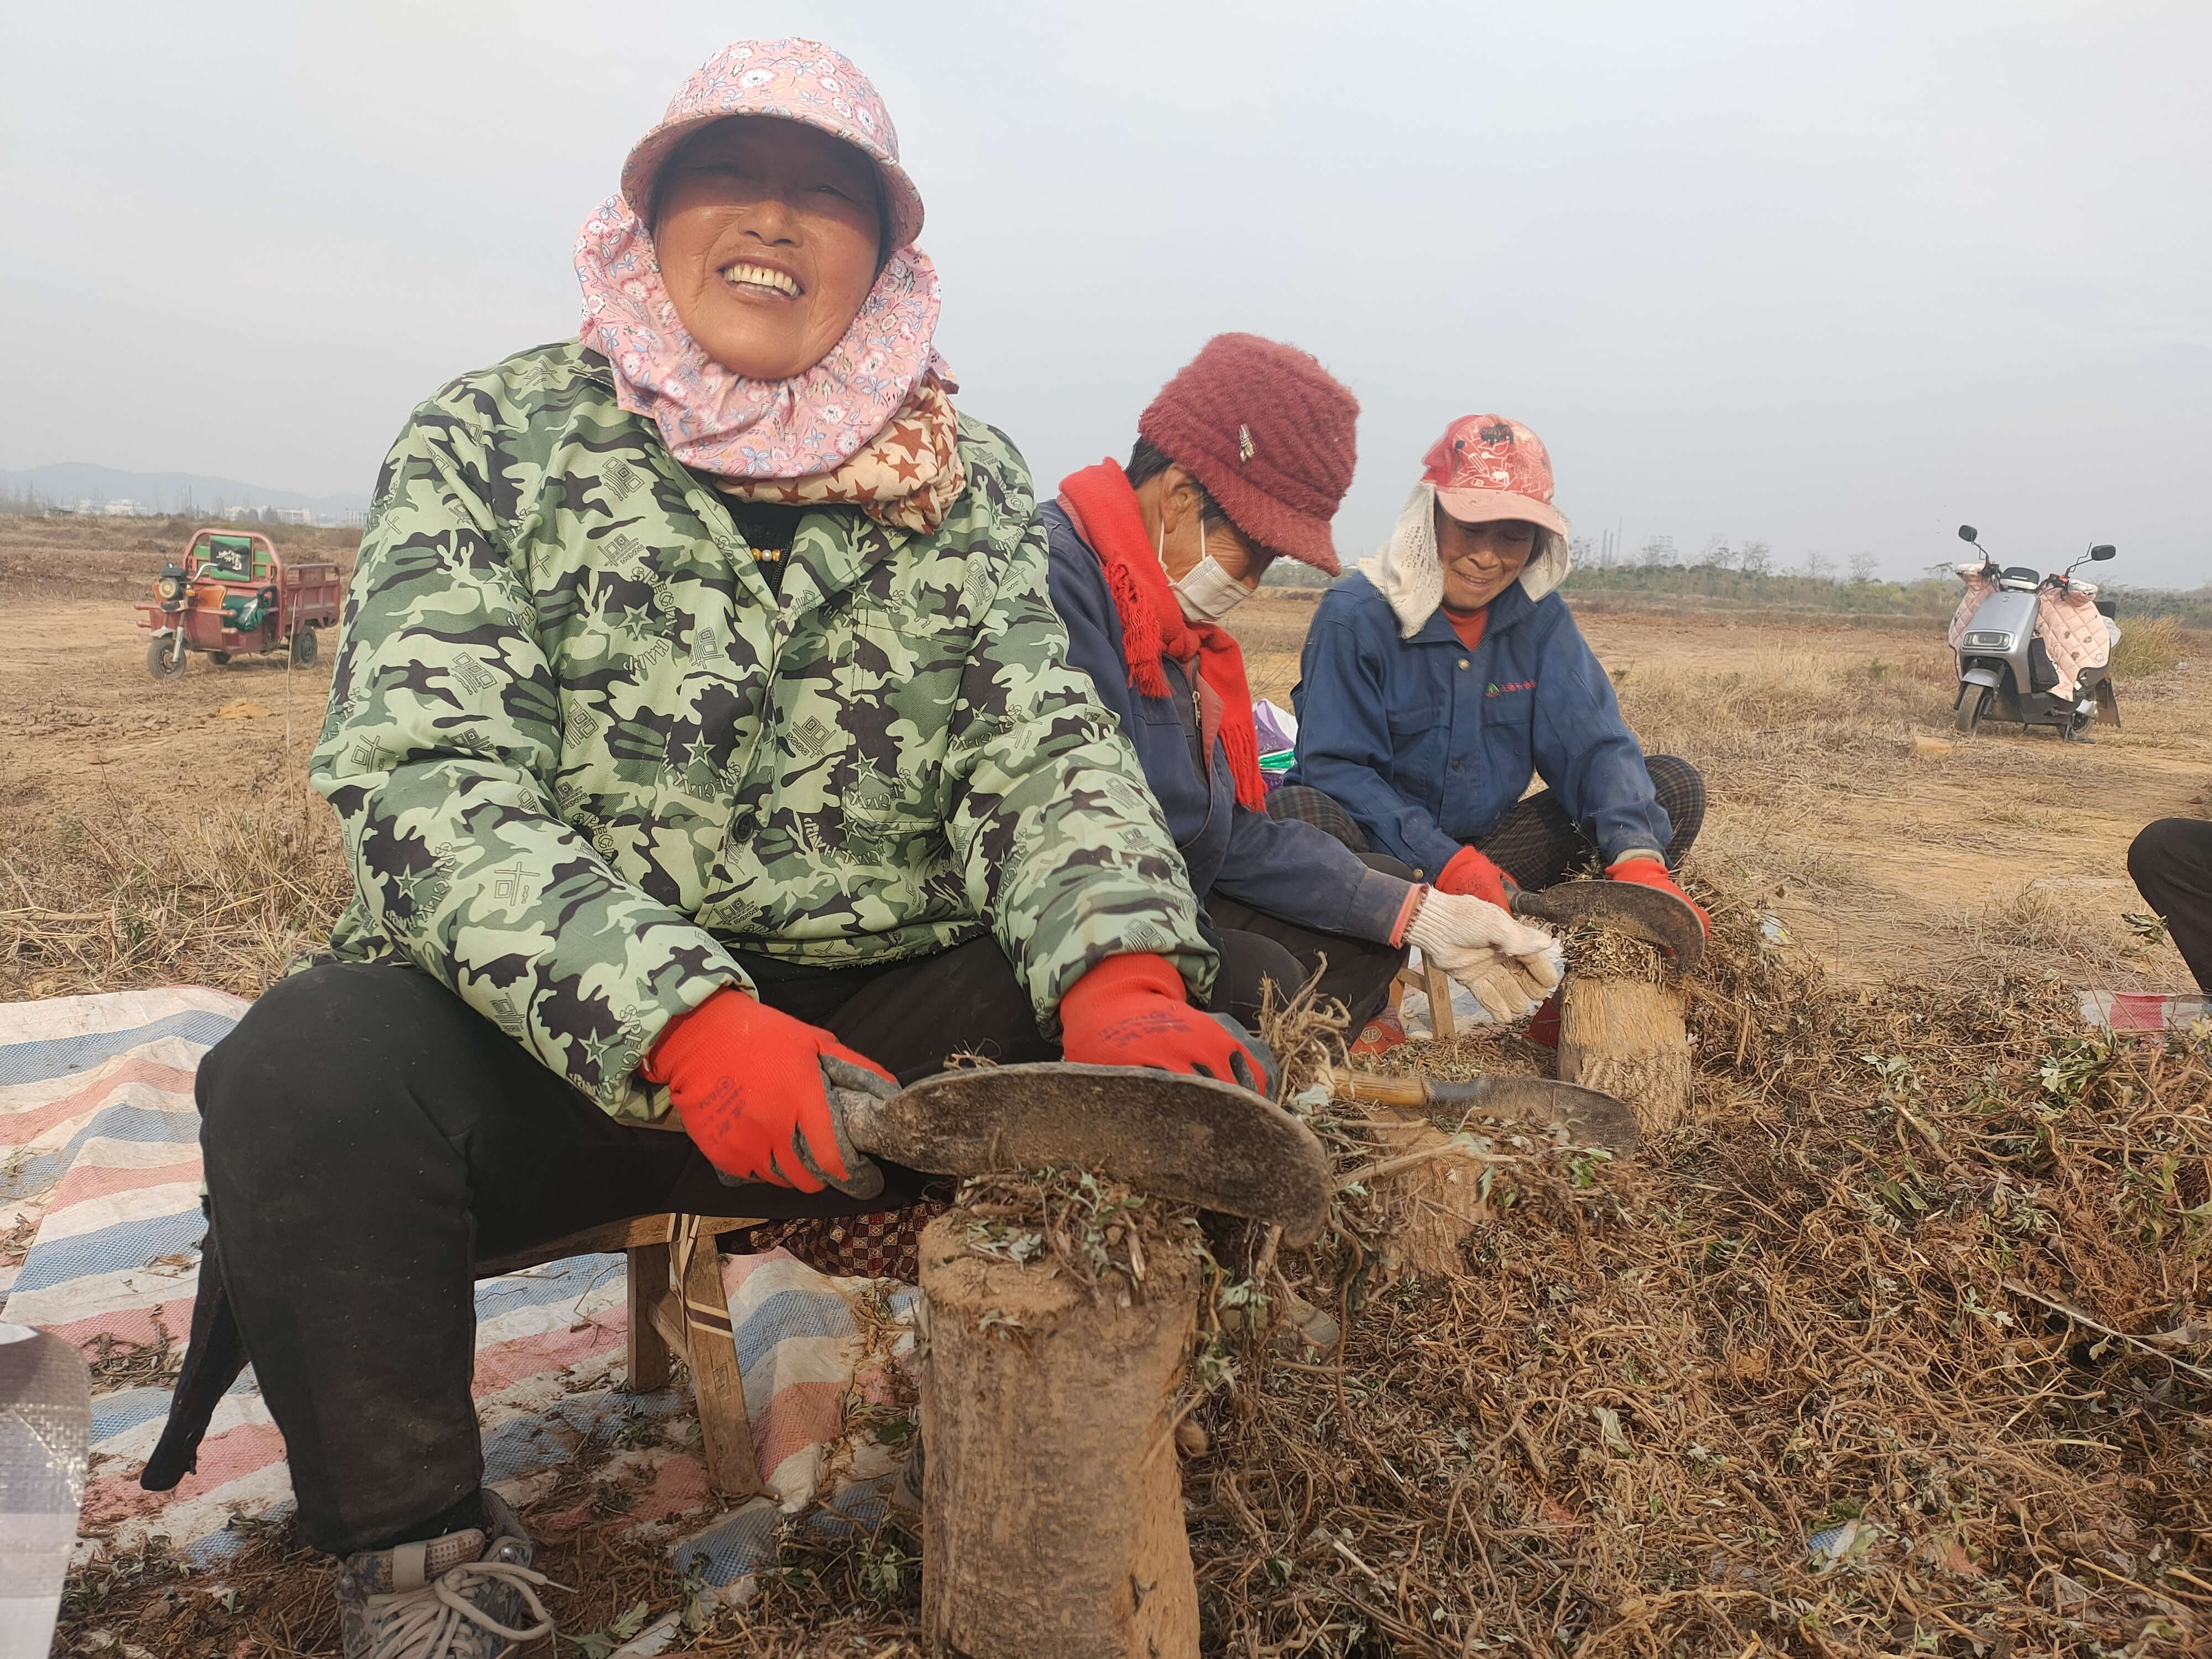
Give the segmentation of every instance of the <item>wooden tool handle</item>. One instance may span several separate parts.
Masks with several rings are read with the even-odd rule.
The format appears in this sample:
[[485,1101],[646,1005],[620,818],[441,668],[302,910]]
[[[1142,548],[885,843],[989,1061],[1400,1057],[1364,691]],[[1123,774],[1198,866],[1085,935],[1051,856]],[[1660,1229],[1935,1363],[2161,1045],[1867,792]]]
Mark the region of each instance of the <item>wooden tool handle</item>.
[[1358,1071],[1349,1071],[1337,1073],[1336,1079],[1356,1099],[1389,1105],[1420,1107],[1426,1104],[1430,1095],[1427,1081],[1418,1076],[1396,1076]]

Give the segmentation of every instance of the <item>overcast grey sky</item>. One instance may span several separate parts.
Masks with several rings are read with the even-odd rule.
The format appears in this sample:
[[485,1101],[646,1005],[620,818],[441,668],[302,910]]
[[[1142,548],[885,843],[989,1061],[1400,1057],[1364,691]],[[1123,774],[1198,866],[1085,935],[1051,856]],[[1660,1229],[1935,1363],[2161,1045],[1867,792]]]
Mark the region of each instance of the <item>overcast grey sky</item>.
[[210,473],[314,494],[365,489],[409,408],[452,375],[575,329],[573,234],[685,74],[731,38],[805,33],[850,53],[885,94],[929,213],[922,240],[945,279],[942,346],[963,380],[962,405],[1012,434],[1042,482],[1127,446],[1142,404],[1209,334],[1243,328],[1310,349],[1361,397],[1360,467],[1337,531],[1348,554],[1379,539],[1442,425],[1478,410],[1521,418],[1546,439],[1577,530],[1668,534],[1689,554],[1713,533],[1771,542],[1783,567],[1872,551],[1893,574],[1954,556],[1961,518],[2014,560],[2047,564],[2098,538],[2121,545],[2111,580],[2181,586],[2212,581],[2212,527],[2203,496],[2212,410],[2212,8],[2201,3],[114,3],[18,0],[0,8],[0,191],[9,219],[0,304],[14,325],[0,409],[0,469],[65,460]]

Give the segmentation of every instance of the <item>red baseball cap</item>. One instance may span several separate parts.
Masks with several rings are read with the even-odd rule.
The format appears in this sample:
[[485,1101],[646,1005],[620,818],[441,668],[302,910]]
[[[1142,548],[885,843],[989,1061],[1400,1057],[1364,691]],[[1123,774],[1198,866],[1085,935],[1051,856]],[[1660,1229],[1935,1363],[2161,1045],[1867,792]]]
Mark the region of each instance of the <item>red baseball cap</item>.
[[1423,480],[1434,485],[1445,512],[1459,521],[1470,524],[1517,520],[1531,522],[1564,538],[1570,534],[1568,521],[1553,505],[1553,478],[1547,449],[1532,431],[1519,423],[1495,414],[1477,414],[1455,420],[1425,457]]

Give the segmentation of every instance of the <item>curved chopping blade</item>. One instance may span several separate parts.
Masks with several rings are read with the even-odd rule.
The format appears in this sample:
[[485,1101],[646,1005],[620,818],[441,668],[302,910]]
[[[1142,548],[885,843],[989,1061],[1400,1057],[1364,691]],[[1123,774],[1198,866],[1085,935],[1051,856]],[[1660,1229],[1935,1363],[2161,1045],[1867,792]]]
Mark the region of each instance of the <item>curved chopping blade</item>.
[[1601,1147],[1626,1156],[1640,1146],[1641,1131],[1632,1109],[1621,1098],[1587,1086],[1523,1075],[1491,1073],[1465,1080],[1424,1079],[1425,1104],[1433,1114],[1438,1107],[1504,1118],[1535,1118],[1565,1125],[1571,1139],[1580,1145]]
[[1334,1086],[1359,1100],[1420,1110],[1442,1125],[1447,1115],[1475,1113],[1501,1118],[1534,1119],[1565,1126],[1574,1140],[1626,1156],[1640,1146],[1640,1127],[1632,1109],[1617,1097],[1587,1086],[1521,1074],[1488,1073],[1469,1079],[1441,1079],[1418,1074],[1388,1075],[1352,1069],[1334,1073]]
[[1523,891],[1514,896],[1512,914],[1561,927],[1583,923],[1640,938],[1668,952],[1680,972],[1692,971],[1702,958],[1706,935],[1695,911],[1686,901],[1662,890],[1626,881],[1589,880],[1564,883],[1545,890]]
[[1239,1085],[1164,1071],[1047,1062],[978,1067],[933,1075],[880,1102],[852,1096],[844,1126],[856,1147],[916,1170],[960,1176],[1049,1167],[1091,1170],[1122,1181],[1141,1192],[1283,1226],[1286,1243],[1307,1243],[1328,1224],[1331,1182],[1326,1154],[1310,1131],[1291,1115]]

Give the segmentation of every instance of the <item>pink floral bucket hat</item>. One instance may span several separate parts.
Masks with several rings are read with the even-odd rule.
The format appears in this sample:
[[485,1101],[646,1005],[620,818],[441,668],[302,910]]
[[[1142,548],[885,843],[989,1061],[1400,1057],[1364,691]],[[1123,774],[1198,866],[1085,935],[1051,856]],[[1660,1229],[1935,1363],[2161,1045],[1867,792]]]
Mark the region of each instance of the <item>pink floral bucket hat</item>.
[[[897,139],[889,113],[870,82],[842,54],[813,41],[793,38],[732,43],[688,78],[658,124],[629,151],[619,189],[585,220],[574,247],[583,302],[581,339],[608,359],[620,407],[654,420],[675,458],[684,465],[731,480],[792,479],[835,471],[885,428],[927,378],[951,392],[957,384],[933,346],[941,301],[937,270],[914,240],[924,222],[921,197],[897,160]],[[876,166],[890,226],[889,249],[872,287],[844,335],[821,362],[787,380],[749,380],[714,362],[684,328],[662,282],[648,222],[656,173],[686,136],[715,121],[741,114],[800,120],[860,149]]]
[[666,157],[691,133],[720,118],[740,114],[772,116],[803,122],[853,145],[873,161],[884,191],[890,231],[886,251],[903,248],[917,239],[925,218],[921,193],[899,162],[896,133],[889,112],[868,78],[844,55],[820,43],[795,37],[731,44],[694,73],[677,93],[660,122],[632,148],[621,173],[622,193],[640,219],[650,218],[653,182]]

